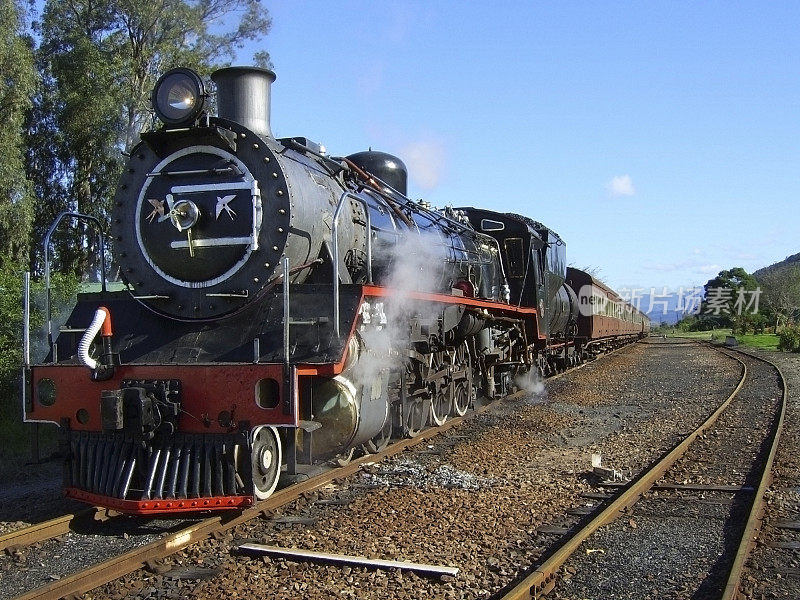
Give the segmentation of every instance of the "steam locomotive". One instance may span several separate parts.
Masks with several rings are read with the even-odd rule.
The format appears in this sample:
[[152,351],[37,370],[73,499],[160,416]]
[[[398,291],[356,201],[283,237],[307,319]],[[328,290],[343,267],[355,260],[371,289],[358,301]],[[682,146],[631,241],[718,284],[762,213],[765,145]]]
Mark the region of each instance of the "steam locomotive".
[[187,68],[164,73],[152,93],[152,106],[162,126],[141,135],[118,186],[110,231],[124,290],[82,293],[64,325],[50,335],[48,356],[41,364],[26,365],[25,420],[57,422],[64,434],[66,495],[81,500],[135,514],[238,508],[272,495],[281,477],[289,481],[320,461],[347,461],[355,449],[376,452],[397,436],[411,436],[468,410],[478,395],[489,400],[508,394],[526,373],[550,374],[647,333],[648,320],[586,273],[566,268],[566,245],[554,231],[527,217],[468,207],[438,209],[406,197],[407,170],[399,158],[373,150],[336,158],[308,138],[275,138],[270,130],[269,109],[274,72],[258,68],[232,67],[215,71],[217,116],[212,116],[203,79]]

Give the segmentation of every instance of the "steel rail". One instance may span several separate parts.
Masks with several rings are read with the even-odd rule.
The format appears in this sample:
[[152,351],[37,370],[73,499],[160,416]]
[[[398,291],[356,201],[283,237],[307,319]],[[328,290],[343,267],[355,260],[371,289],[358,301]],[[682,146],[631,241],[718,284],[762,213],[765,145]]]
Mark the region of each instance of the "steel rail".
[[53,538],[68,533],[73,529],[73,525],[80,520],[92,519],[97,520],[107,520],[118,513],[98,507],[93,507],[87,509],[57,517],[4,534],[0,536],[0,552],[20,546],[27,546]]
[[686,452],[693,441],[707,430],[727,408],[742,388],[746,379],[748,370],[743,361],[733,356],[742,366],[741,378],[734,390],[722,404],[698,427],[668,453],[627,486],[624,491],[589,522],[571,536],[543,563],[508,592],[501,596],[502,600],[512,600],[538,598],[550,592],[555,586],[559,569],[589,536],[602,526],[611,522],[632,505]]
[[11,532],[0,536],[0,551],[16,547],[29,545],[49,539],[69,532],[71,524],[77,516],[74,514],[68,514],[53,519],[17,530]]
[[[403,439],[391,445],[381,452],[360,457],[344,467],[337,468],[281,490],[252,507],[234,515],[227,513],[214,516],[140,547],[21,595],[17,600],[54,600],[68,596],[81,594],[145,566],[149,562],[159,560],[217,532],[225,531],[285,505],[330,483],[344,478],[360,470],[365,463],[371,463],[393,456],[443,433],[490,408],[494,402],[483,406],[464,417],[452,418],[441,426],[427,429],[414,438]],[[526,392],[518,392],[506,398],[520,397]]]
[[[380,452],[359,457],[343,467],[339,467],[283,489],[253,506],[238,513],[221,513],[165,536],[155,541],[82,570],[20,595],[17,600],[53,600],[85,593],[95,588],[146,566],[150,562],[160,560],[218,532],[223,532],[283,506],[303,496],[356,473],[365,465],[393,456],[433,438],[488,410],[498,402],[491,402],[462,417],[451,418],[441,426],[425,429],[416,437],[399,440]],[[552,380],[595,361],[591,361],[547,378]],[[629,346],[627,344],[594,359],[601,360]],[[524,396],[527,391],[520,391],[503,398],[507,400]]]
[[741,351],[737,351],[750,357],[763,362],[774,368],[778,373],[783,391],[780,406],[779,416],[772,434],[772,441],[769,454],[765,463],[758,486],[753,496],[753,500],[739,545],[722,596],[722,600],[735,600],[738,595],[745,564],[751,550],[754,546],[760,529],[764,508],[765,494],[772,481],[772,469],[785,419],[788,396],[788,388],[786,380],[779,367],[765,358]]

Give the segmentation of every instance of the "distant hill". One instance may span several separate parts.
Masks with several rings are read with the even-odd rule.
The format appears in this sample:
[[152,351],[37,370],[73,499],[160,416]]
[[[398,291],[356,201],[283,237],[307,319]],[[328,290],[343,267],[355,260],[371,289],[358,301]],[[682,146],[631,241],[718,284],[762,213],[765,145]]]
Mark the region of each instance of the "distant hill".
[[790,268],[799,267],[800,265],[800,253],[792,255],[781,261],[754,271],[752,275],[758,280],[768,273],[780,272]]
[[658,294],[651,297],[651,294],[647,293],[642,294],[639,309],[647,314],[651,320],[653,325],[656,326],[663,322],[672,325],[685,316],[684,310],[679,310],[678,307],[680,300],[677,292],[671,292],[666,296]]

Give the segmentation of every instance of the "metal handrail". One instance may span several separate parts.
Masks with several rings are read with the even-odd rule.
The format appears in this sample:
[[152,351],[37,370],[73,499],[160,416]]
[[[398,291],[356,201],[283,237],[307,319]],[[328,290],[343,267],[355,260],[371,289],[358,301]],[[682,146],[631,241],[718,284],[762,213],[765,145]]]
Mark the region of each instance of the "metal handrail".
[[54,341],[52,337],[51,293],[50,286],[50,263],[49,250],[51,237],[55,230],[64,218],[70,217],[82,221],[96,225],[99,238],[101,269],[101,286],[102,292],[107,292],[106,280],[105,237],[103,231],[102,225],[98,218],[81,213],[69,211],[64,211],[59,213],[46,233],[43,242],[45,270],[45,313],[47,317],[47,328],[48,344],[52,349]]
[[347,191],[342,194],[336,208],[333,217],[331,237],[332,237],[333,282],[333,316],[335,336],[340,337],[340,328],[339,319],[340,309],[339,286],[339,254],[338,223],[341,212],[347,198],[357,201],[364,207],[366,226],[367,282],[372,284],[372,270],[371,223],[369,207],[365,199]]
[[30,319],[31,275],[29,271],[26,271],[23,280],[23,367],[30,367]]
[[288,374],[290,359],[290,344],[289,337],[290,315],[290,309],[289,264],[289,257],[283,257],[282,262],[282,275],[283,279],[282,284],[283,321],[283,340],[284,362]]

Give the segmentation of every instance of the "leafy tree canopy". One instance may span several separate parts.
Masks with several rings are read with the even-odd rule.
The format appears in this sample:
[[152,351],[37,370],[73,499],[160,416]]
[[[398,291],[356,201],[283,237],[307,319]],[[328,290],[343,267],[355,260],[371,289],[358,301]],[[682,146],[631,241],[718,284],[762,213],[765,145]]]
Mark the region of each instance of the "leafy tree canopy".
[[720,271],[718,275],[707,282],[704,287],[705,295],[701,308],[702,320],[715,327],[737,327],[737,325],[744,327],[751,324],[752,319],[747,316],[759,311],[757,304],[760,293],[757,280],[740,267],[736,267],[731,269]]
[[30,39],[23,35],[22,8],[15,0],[0,0],[0,48],[0,114],[4,115],[0,123],[0,212],[0,263],[17,262],[27,255],[33,211],[32,198],[24,167],[24,144],[23,127],[37,80]]
[[[150,92],[158,77],[165,71],[176,66],[188,66],[204,74],[226,63],[246,41],[262,38],[272,25],[267,10],[256,0],[47,0],[38,27],[42,42],[37,62],[44,81],[34,109],[40,118],[31,120],[31,147],[38,151],[29,155],[30,162],[39,160],[41,169],[30,168],[36,190],[44,204],[37,212],[37,232],[41,234],[59,211],[67,209],[86,213],[107,221],[114,190],[122,164],[120,153],[132,147],[150,120]],[[56,252],[61,268],[78,273],[92,267],[87,258],[98,254],[84,231],[78,239],[60,238]]]

